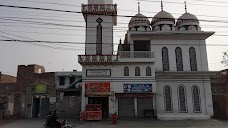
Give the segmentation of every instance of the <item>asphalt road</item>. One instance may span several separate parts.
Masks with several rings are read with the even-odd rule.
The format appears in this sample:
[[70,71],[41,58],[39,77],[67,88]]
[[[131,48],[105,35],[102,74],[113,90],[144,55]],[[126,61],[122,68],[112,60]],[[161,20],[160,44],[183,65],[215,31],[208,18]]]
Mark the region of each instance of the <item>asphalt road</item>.
[[[72,125],[73,127],[74,128],[228,128],[228,121],[209,120],[199,121],[188,120],[182,121],[161,121],[145,120],[141,119],[139,120],[133,119],[135,120],[120,120],[117,125],[112,125],[112,123],[111,121],[91,122],[86,122],[82,123],[78,121],[74,120],[68,120],[68,124]],[[43,123],[44,125],[44,120],[40,119],[31,119],[29,120],[21,120],[15,121],[6,125],[0,127],[1,128],[44,128]]]

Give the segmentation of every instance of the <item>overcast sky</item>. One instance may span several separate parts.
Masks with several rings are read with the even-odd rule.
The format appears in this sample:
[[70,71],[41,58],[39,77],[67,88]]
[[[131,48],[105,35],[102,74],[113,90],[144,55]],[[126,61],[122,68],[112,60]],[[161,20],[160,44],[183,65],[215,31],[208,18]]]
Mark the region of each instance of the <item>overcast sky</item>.
[[[69,13],[45,11],[36,10],[20,9],[0,7],[0,39],[38,40],[78,42],[83,43],[85,42],[85,28],[79,26],[86,26],[82,14]],[[84,54],[84,44],[79,44],[75,45],[69,44],[40,44],[42,43],[31,44],[19,42],[4,42],[0,41],[0,72],[7,74],[16,75],[17,69],[17,65],[37,64],[45,66],[46,71],[50,72],[63,71],[81,70],[81,67],[78,63],[77,59],[79,54]],[[228,18],[227,14],[228,10],[228,1],[222,0],[219,1],[215,0],[188,0],[187,3],[188,12],[196,15],[201,20],[200,23],[203,31],[216,31],[217,34],[207,39],[207,44],[209,69],[212,71],[226,69],[220,62],[224,51],[228,50],[228,43],[227,44],[228,36],[217,36],[220,35],[228,35]],[[9,5],[36,7],[56,9],[76,11],[81,11],[81,3],[87,3],[87,0],[0,0],[0,4]],[[114,3],[117,3],[118,7],[118,15],[135,15],[137,12],[137,0],[114,0]],[[164,0],[164,10],[170,12],[176,19],[184,13],[184,4],[184,0]],[[141,2],[141,13],[148,17],[152,17],[161,10],[160,2],[156,0],[146,0]],[[126,32],[130,18],[124,18],[118,17],[118,24],[115,28],[114,35],[114,43],[118,43],[120,38],[124,39],[124,35]],[[221,45],[227,45],[227,46],[211,46],[214,45]],[[217,21],[215,22],[207,22],[209,21]],[[117,50],[115,46],[115,51]],[[60,24],[62,25],[55,25]],[[79,27],[72,27],[77,26]]]

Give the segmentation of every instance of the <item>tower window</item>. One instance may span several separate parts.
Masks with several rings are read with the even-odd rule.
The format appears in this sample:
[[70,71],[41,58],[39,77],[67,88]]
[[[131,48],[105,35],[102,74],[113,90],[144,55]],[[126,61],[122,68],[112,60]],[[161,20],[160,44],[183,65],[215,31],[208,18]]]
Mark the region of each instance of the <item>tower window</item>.
[[148,66],[146,69],[146,76],[151,76],[151,68]]
[[185,87],[182,85],[178,87],[179,101],[179,109],[181,113],[186,112],[187,112],[186,100],[186,96]]
[[124,76],[129,76],[129,68],[128,67],[124,67]]
[[163,71],[169,71],[170,70],[169,67],[169,57],[168,50],[165,46],[163,49],[162,47],[162,61],[163,67]]
[[97,55],[101,55],[102,53],[102,25],[100,24],[104,21],[100,18],[99,17],[96,21],[98,22],[97,29],[96,44],[96,53]]
[[197,71],[197,64],[196,53],[195,48],[191,47],[189,50],[190,64],[191,71]]
[[166,86],[164,87],[165,101],[165,111],[168,112],[172,112],[172,96],[171,87],[170,86]]
[[193,108],[194,112],[201,112],[200,96],[200,92],[198,86],[194,85],[192,89],[193,99]]
[[135,69],[135,76],[140,76],[140,69],[141,68],[137,67]]
[[180,47],[177,47],[175,51],[176,55],[176,61],[177,71],[183,71],[183,64],[182,51]]

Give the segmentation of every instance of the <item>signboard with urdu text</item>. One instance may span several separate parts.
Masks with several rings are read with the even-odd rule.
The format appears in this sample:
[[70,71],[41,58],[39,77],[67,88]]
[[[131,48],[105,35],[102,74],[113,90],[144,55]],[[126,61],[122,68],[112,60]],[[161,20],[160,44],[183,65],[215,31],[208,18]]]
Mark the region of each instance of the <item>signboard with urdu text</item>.
[[109,69],[89,69],[91,70],[86,70],[86,76],[91,76],[96,77],[101,76],[106,77],[104,76],[108,77],[106,76],[111,76],[111,70]]
[[94,82],[90,82],[92,83],[85,83],[85,91],[86,95],[109,95],[110,89],[110,82],[96,82],[98,83]]
[[152,84],[124,84],[124,92],[127,93],[145,93],[152,92]]

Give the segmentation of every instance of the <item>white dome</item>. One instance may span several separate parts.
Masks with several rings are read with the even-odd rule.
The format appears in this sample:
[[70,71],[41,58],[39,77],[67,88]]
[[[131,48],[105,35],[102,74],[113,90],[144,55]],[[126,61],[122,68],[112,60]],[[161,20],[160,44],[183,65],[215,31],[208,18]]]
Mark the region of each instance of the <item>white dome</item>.
[[198,26],[199,25],[199,21],[197,17],[195,15],[188,13],[184,13],[183,15],[178,18],[176,25],[178,27],[180,27],[188,25],[197,25]]
[[131,19],[128,26],[130,28],[137,27],[141,27],[139,26],[144,27],[150,27],[150,23],[149,19],[145,16],[141,14],[138,14],[133,17]]
[[175,18],[169,13],[165,11],[161,11],[153,17],[151,24],[152,26],[156,26],[157,24],[155,23],[161,22],[163,22],[158,24],[166,24],[166,21],[169,25],[170,23],[174,25],[175,23]]

